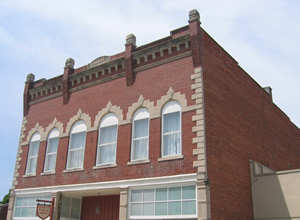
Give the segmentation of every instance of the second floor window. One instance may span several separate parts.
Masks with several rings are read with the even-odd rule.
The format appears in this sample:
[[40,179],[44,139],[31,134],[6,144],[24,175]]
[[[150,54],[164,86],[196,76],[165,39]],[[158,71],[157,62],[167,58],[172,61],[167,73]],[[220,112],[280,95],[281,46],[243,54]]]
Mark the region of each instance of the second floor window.
[[28,155],[27,165],[26,170],[26,174],[34,174],[36,173],[36,169],[37,165],[38,156],[40,141],[40,135],[37,131],[32,137],[30,141],[30,143]]
[[44,172],[48,172],[55,171],[56,161],[57,152],[59,139],[59,132],[57,128],[53,128],[49,134],[47,144],[46,158],[45,161]]
[[148,154],[149,148],[148,150],[149,140],[149,113],[147,109],[145,108],[141,108],[136,111],[133,117],[132,138],[132,140],[131,161],[135,161],[148,159]]
[[178,102],[174,101],[170,101],[163,107],[162,114],[162,157],[178,155],[182,154],[181,153],[181,107]]
[[81,121],[78,121],[72,126],[70,134],[69,149],[68,154],[67,165],[67,169],[70,169],[83,168],[84,154],[85,149],[86,133],[87,127],[84,121],[80,120]]
[[116,154],[117,140],[118,120],[117,116],[113,113],[108,113],[110,114],[105,115],[101,121],[99,127],[99,134],[98,143],[97,156],[96,165],[103,165],[112,164],[116,163]]

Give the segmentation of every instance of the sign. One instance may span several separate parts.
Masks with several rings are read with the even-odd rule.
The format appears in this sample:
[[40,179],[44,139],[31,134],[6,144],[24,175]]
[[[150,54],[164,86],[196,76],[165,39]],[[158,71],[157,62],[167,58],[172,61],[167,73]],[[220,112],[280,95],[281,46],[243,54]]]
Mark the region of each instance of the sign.
[[37,205],[36,214],[37,216],[42,219],[45,219],[50,216],[51,210],[51,205],[45,205],[39,204]]

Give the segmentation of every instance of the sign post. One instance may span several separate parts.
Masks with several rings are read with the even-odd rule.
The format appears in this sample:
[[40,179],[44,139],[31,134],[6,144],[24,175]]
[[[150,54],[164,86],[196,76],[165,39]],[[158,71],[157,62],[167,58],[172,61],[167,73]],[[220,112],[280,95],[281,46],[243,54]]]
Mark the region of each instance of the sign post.
[[[42,200],[35,200],[38,202],[42,202],[45,204],[37,204],[36,214],[39,218],[44,220],[45,219],[49,217],[50,215],[50,220],[52,220],[53,211],[54,205],[54,198],[52,198],[52,201]],[[48,203],[47,205],[44,203]]]

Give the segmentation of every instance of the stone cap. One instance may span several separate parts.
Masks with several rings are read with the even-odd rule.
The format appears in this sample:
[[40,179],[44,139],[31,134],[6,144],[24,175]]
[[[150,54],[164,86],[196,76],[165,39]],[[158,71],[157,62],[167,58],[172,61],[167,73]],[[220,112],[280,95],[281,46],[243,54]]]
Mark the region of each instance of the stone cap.
[[129,34],[129,36],[128,34],[126,38],[126,42],[125,46],[130,45],[136,46],[136,38],[134,34]]
[[25,84],[26,83],[33,83],[35,79],[35,75],[33,73],[29,73],[26,78]]
[[75,63],[74,59],[70,58],[68,58],[65,63],[65,68],[70,68],[74,69],[74,65]]
[[196,20],[200,22],[201,24],[200,20],[200,16],[199,12],[195,9],[194,9],[190,11],[189,14],[189,22],[195,21]]

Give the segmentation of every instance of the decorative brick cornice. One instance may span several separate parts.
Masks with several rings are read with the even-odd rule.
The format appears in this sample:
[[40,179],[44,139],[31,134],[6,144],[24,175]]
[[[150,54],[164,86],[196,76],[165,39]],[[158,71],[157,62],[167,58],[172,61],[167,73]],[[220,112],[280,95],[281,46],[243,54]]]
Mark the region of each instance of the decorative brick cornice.
[[63,85],[63,81],[62,79],[58,79],[50,83],[44,83],[46,84],[35,88],[30,89],[29,92],[29,93],[31,100],[41,97],[43,97],[54,94],[58,92],[62,89]]
[[[92,75],[95,75],[95,78],[100,78],[98,77],[103,76],[111,74],[113,67],[117,72],[120,68],[123,69],[124,69],[124,57],[121,57],[121,58],[111,61],[103,63],[104,64],[94,66],[94,67],[88,69],[75,74],[70,75],[69,77],[69,81],[70,81],[72,86],[74,86],[76,81],[77,84],[80,84],[80,82],[84,82],[88,79],[90,80],[92,79]],[[108,74],[105,73],[107,72]]]
[[168,52],[168,54],[172,54],[173,48],[176,48],[176,51],[180,51],[181,49],[181,45],[185,45],[185,48],[189,48],[189,35],[184,35],[184,36],[177,38],[174,39],[149,48],[144,49],[139,51],[137,47],[137,51],[133,53],[133,60],[136,60],[137,64],[140,64],[140,61],[142,57],[146,63],[147,62],[149,56],[152,56],[152,59],[156,59],[157,53],[159,53],[159,56],[162,57],[164,56],[164,51],[167,50]]

